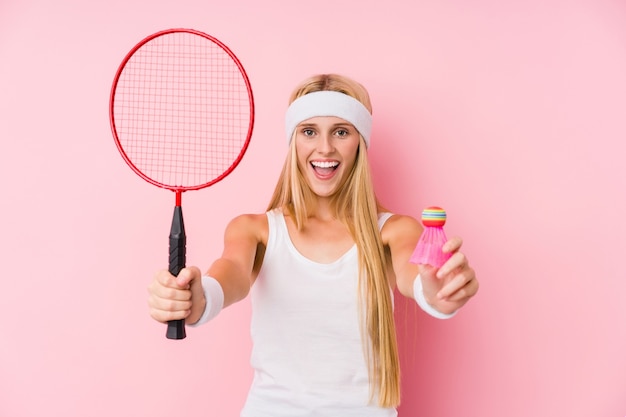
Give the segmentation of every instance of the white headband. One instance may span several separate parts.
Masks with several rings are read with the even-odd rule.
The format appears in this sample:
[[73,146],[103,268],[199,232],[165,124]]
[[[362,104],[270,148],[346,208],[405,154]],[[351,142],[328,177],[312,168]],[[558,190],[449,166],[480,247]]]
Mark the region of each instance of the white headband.
[[287,110],[286,114],[285,125],[288,144],[291,140],[295,129],[298,124],[313,117],[324,116],[333,116],[338,117],[347,121],[353,125],[363,137],[367,146],[369,146],[372,124],[372,116],[365,106],[361,102],[346,94],[334,91],[319,91],[304,95],[293,101]]

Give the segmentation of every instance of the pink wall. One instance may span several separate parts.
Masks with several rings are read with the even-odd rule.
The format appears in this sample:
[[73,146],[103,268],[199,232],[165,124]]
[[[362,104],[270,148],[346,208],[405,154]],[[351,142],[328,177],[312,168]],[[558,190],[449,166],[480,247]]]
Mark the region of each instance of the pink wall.
[[173,194],[145,184],[126,167],[113,144],[108,123],[108,93],[117,66],[131,46],[148,34],[169,27],[192,27],[215,35],[237,52],[251,76],[258,110],[253,142],[242,164],[227,180],[209,189],[184,196],[189,262],[205,267],[219,254],[223,227],[234,214],[263,211],[285,154],[281,123],[288,93],[297,81],[315,72],[332,71],[349,74],[369,87],[376,111],[371,155],[380,196],[393,211],[418,215],[424,205],[439,204],[449,210],[448,234],[459,234],[483,284],[478,297],[450,322],[434,321],[402,301],[397,305],[405,380],[401,417],[520,417],[524,416],[619,417],[626,415],[626,333],[624,253],[626,198],[626,5],[620,0],[465,1],[364,1],[320,0],[314,3],[242,0],[229,2],[116,0],[106,2],[23,0],[3,0],[0,6],[0,129],[3,146],[0,169],[3,186],[2,223],[3,290],[0,305],[0,416],[237,416],[251,378],[248,302],[233,307],[202,329],[191,329],[185,342],[166,341],[163,328],[148,318],[145,289],[155,269],[165,266]]

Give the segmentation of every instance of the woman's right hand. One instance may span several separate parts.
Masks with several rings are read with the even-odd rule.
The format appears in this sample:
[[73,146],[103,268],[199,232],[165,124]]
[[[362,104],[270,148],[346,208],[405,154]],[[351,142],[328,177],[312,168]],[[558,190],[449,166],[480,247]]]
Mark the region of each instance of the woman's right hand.
[[182,269],[176,277],[166,270],[158,271],[148,287],[149,296],[148,301],[150,316],[157,321],[164,323],[173,320],[185,319],[186,324],[193,324],[200,318],[204,310],[206,302],[201,281],[201,271],[196,267],[190,267]]

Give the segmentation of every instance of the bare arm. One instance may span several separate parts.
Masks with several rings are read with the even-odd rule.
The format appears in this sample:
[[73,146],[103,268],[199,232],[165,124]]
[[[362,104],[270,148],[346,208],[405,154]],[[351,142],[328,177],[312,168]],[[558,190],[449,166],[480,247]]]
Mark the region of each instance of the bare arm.
[[382,231],[383,244],[388,247],[391,255],[391,264],[395,277],[395,283],[400,293],[406,297],[413,298],[413,282],[419,272],[418,266],[409,262],[409,260],[423,230],[421,224],[412,217],[399,215],[393,215],[385,224]]
[[226,228],[224,239],[224,249],[221,257],[215,261],[208,270],[207,274],[215,278],[220,284],[224,292],[224,307],[241,300],[247,296],[262,259],[257,259],[260,245],[265,246],[267,238],[267,219],[265,215],[242,215],[232,220]]
[[[242,215],[232,220],[227,227],[224,236],[224,248],[221,257],[213,262],[207,273],[218,282],[224,294],[223,308],[246,297],[262,260],[262,251],[258,249],[264,246],[267,240],[267,224],[266,215],[261,215]],[[199,268],[191,266],[181,270],[177,277],[172,276],[167,270],[158,271],[148,288],[149,294],[148,302],[150,309],[150,315],[156,320],[162,322],[179,319],[185,319],[186,323],[196,323],[202,315],[206,306],[206,301],[201,280],[201,272]]]

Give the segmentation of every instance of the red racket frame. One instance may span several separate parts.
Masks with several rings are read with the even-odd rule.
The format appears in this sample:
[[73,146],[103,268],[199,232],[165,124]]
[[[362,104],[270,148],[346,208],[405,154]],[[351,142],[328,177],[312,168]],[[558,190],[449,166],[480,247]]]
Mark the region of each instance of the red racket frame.
[[[121,63],[115,75],[110,94],[109,114],[111,127],[115,141],[117,147],[124,160],[134,172],[146,181],[153,185],[176,192],[176,205],[181,206],[181,193],[186,191],[203,189],[220,181],[231,173],[240,162],[248,147],[252,134],[255,114],[254,107],[254,102],[252,90],[246,71],[237,57],[223,42],[212,36],[198,30],[182,28],[174,28],[160,31],[146,37],[130,50]],[[126,65],[135,52],[140,49],[143,45],[158,37],[173,33],[182,33],[180,32],[193,34],[204,37],[217,45],[229,55],[240,71],[249,93],[250,119],[247,137],[239,155],[227,170],[217,177],[207,183],[191,186],[171,186],[157,181],[149,177],[136,167],[124,150],[120,142],[115,126],[115,117],[114,113],[115,97],[115,93],[119,79]]]

